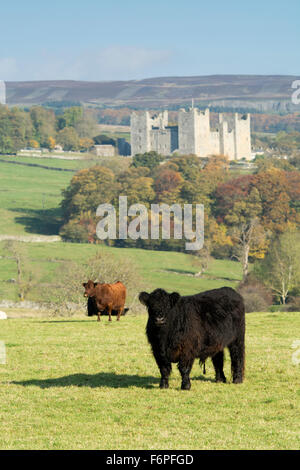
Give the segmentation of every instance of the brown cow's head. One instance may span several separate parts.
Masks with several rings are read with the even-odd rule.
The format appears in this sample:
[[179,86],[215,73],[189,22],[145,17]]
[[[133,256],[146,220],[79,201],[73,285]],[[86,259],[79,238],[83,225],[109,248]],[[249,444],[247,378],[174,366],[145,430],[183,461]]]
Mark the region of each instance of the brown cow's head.
[[90,280],[89,279],[87,283],[83,283],[83,287],[85,288],[84,296],[87,297],[93,297],[95,294],[95,287],[99,284],[96,282],[94,282]]
[[180,296],[176,291],[170,294],[162,289],[157,289],[151,293],[143,292],[139,293],[139,299],[141,303],[147,307],[149,318],[156,326],[161,326],[166,324],[168,318],[168,314],[170,310],[174,307],[180,298]]

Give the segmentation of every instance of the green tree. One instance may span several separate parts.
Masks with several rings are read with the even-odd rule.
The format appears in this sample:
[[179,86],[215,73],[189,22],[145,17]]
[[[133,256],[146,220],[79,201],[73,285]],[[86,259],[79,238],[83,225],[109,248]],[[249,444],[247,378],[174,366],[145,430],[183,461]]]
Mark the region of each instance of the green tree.
[[37,140],[41,147],[48,147],[49,142],[49,138],[55,136],[56,132],[55,119],[55,115],[53,111],[39,106],[33,106],[30,111],[30,116],[33,127],[33,139]]
[[132,167],[138,168],[139,167],[146,167],[152,170],[156,167],[166,158],[154,151],[150,151],[143,154],[138,154],[133,157],[132,162]]
[[99,204],[108,202],[112,202],[117,195],[121,185],[116,181],[114,173],[110,169],[99,166],[95,166],[88,169],[84,169],[77,172],[73,177],[68,187],[63,192],[63,199],[61,204],[63,211],[65,222],[80,216],[81,213],[86,213],[90,211],[95,214]]
[[66,127],[64,128],[58,132],[57,137],[57,142],[61,145],[62,145],[63,149],[69,151],[75,151],[79,149],[80,145],[80,141],[78,136],[74,128],[72,127]]

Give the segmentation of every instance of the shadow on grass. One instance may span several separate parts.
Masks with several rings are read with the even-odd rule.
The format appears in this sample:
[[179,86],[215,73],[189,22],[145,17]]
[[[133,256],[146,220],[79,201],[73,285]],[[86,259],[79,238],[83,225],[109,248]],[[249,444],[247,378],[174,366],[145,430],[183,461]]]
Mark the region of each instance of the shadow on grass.
[[[71,386],[97,388],[105,387],[112,388],[123,388],[136,387],[148,389],[153,389],[159,383],[160,379],[159,377],[147,376],[145,377],[136,375],[120,374],[104,372],[96,374],[74,374],[53,379],[39,380],[35,379],[24,381],[12,381],[11,384],[25,386],[23,387],[32,386],[36,386],[45,389],[55,387],[67,387]],[[214,379],[198,376],[191,379],[192,381],[215,382]]]
[[42,235],[57,235],[60,227],[62,223],[61,218],[61,208],[56,208],[35,210],[33,209],[15,208],[9,211],[13,212],[23,213],[23,215],[14,217],[16,223],[24,226],[27,233],[32,233]]
[[101,387],[118,388],[122,388],[137,387],[149,389],[154,388],[154,384],[159,384],[159,378],[150,376],[145,377],[136,375],[119,374],[108,372],[102,372],[97,374],[74,374],[53,379],[39,380],[35,379],[24,381],[11,381],[12,384],[25,386],[36,386],[43,389],[55,387],[67,387],[71,386],[97,388]]

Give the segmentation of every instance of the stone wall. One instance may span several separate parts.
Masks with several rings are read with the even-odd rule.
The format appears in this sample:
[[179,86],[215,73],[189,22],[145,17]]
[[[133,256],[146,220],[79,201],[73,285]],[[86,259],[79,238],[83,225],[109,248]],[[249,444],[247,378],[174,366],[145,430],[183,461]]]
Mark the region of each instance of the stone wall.
[[200,157],[206,157],[213,154],[223,154],[228,156],[230,160],[239,160],[242,158],[251,159],[250,115],[239,116],[236,112],[234,117],[219,115],[219,124],[217,129],[211,131],[210,124],[209,108],[204,111],[194,108],[188,109],[190,110],[180,109],[178,115],[178,127],[172,127],[168,126],[168,112],[164,111],[152,117],[146,112],[141,114],[133,113],[131,117],[131,147],[132,155],[148,152],[152,150],[164,155],[169,155],[176,151],[183,155],[194,154]]

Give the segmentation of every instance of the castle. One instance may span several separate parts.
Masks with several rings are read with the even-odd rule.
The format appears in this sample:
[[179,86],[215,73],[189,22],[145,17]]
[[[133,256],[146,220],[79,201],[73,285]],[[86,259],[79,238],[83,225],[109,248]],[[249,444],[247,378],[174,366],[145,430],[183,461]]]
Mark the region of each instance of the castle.
[[160,154],[165,155],[169,155],[175,152],[183,155],[194,154],[200,157],[204,157],[220,154],[227,155],[230,160],[251,159],[250,114],[240,116],[237,112],[233,116],[220,114],[217,128],[212,130],[210,124],[210,118],[209,109],[202,111],[193,107],[188,110],[180,109],[178,113],[178,126],[172,126],[168,124],[168,111],[164,111],[152,117],[148,111],[144,111],[142,114],[132,113],[131,118],[131,154],[134,155],[151,151],[155,151]]
[[0,104],[6,104],[6,89],[5,82],[1,80],[0,81]]

